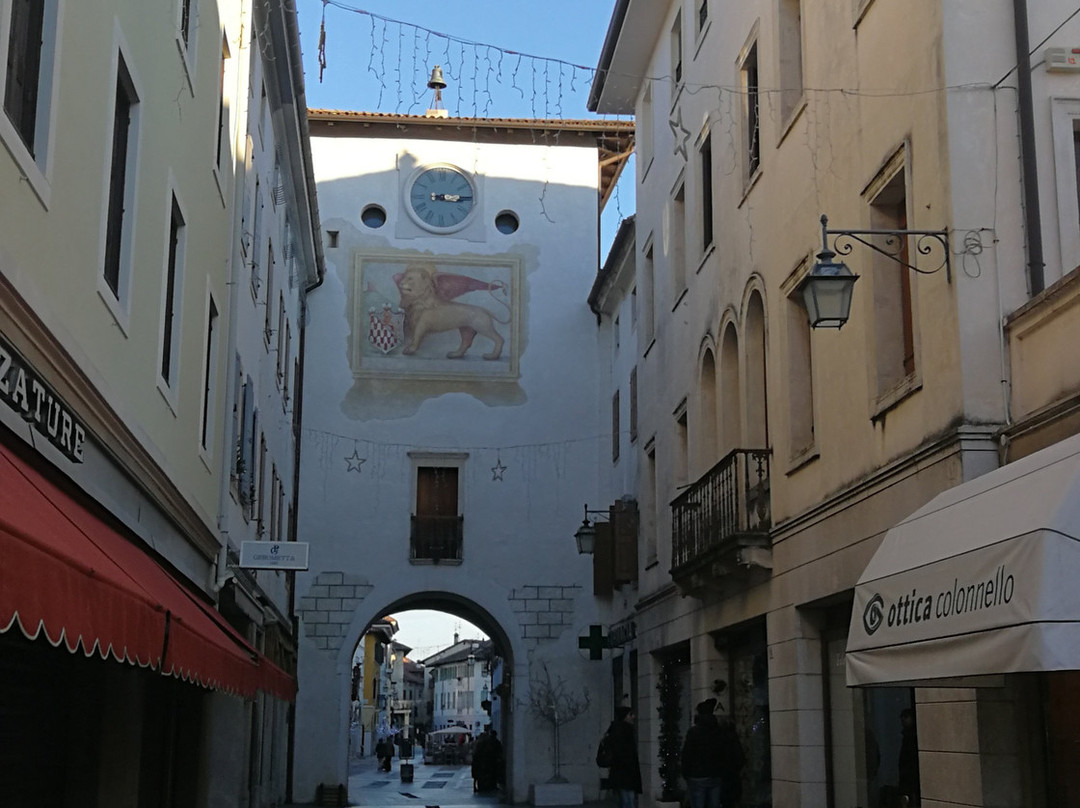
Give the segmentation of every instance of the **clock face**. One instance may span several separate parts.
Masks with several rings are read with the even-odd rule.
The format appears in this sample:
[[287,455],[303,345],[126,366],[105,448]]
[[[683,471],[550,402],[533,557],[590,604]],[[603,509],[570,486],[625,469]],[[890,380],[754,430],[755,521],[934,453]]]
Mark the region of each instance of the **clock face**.
[[462,226],[473,210],[476,202],[474,185],[468,176],[456,168],[444,164],[423,169],[414,179],[408,189],[408,208],[413,217],[420,225],[435,231],[449,232]]

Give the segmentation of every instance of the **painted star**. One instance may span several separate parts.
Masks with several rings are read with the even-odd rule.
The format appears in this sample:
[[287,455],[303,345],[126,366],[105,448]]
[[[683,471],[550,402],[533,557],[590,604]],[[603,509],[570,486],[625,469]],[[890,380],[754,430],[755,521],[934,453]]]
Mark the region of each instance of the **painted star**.
[[687,158],[687,143],[692,133],[683,125],[682,118],[682,112],[681,108],[677,111],[675,120],[669,120],[669,125],[675,138],[674,153],[681,156],[685,161]]
[[361,473],[361,466],[366,462],[366,458],[361,458],[358,453],[358,449],[354,449],[353,455],[344,458],[347,465],[347,472],[356,471],[358,474]]
[[493,474],[493,481],[503,481],[503,474],[508,468],[501,463],[501,458],[497,460],[497,465],[491,469]]

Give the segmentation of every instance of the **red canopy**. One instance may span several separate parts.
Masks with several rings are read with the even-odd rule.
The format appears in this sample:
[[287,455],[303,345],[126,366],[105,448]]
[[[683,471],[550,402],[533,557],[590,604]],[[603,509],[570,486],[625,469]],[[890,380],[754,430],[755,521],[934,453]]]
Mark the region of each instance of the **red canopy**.
[[284,700],[295,698],[296,680],[257,652],[211,607],[198,599],[137,546],[84,508],[7,448],[0,446],[0,632],[17,623],[28,638],[34,639],[42,632],[55,647],[62,643],[73,653],[81,646],[86,656],[97,654],[146,667],[207,687],[251,698],[259,689]]

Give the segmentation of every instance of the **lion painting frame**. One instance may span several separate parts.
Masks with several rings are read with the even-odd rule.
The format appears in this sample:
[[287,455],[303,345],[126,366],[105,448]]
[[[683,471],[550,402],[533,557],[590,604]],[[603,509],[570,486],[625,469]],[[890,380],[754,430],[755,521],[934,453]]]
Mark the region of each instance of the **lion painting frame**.
[[358,250],[354,253],[352,290],[348,306],[350,325],[350,360],[354,378],[517,381],[522,343],[522,258],[514,255],[484,256],[445,256],[402,251],[376,252]]

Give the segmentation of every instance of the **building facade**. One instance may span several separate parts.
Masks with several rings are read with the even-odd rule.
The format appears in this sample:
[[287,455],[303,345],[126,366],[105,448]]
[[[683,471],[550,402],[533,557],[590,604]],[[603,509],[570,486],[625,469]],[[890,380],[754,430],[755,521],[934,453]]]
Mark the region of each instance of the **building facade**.
[[[598,263],[599,211],[632,143],[632,123],[454,118],[326,111],[309,111],[328,263],[327,281],[309,298],[313,318],[307,345],[301,534],[319,538],[318,562],[297,579],[301,633],[298,733],[324,740],[297,751],[298,795],[345,783],[346,690],[342,685],[358,639],[378,616],[417,607],[457,613],[491,638],[504,662],[506,691],[499,734],[507,746],[508,786],[515,801],[525,801],[533,785],[551,778],[555,741],[544,720],[528,711],[530,686],[546,664],[567,680],[596,692],[602,673],[578,652],[578,640],[598,620],[588,561],[577,554],[572,537],[584,503],[596,501],[598,444],[610,439],[596,417],[598,367],[594,316],[579,303],[587,296]],[[561,757],[570,778],[596,794],[599,785],[586,750],[602,728],[600,714],[590,711],[563,741]]]
[[[283,207],[291,210],[298,279],[311,283],[321,257],[308,170],[301,73],[295,19],[281,3],[177,2],[154,8],[128,1],[90,7],[64,0],[0,3],[0,60],[5,99],[0,121],[0,431],[4,501],[0,509],[0,536],[6,561],[0,573],[0,716],[16,742],[3,744],[0,787],[10,805],[136,803],[159,797],[177,805],[267,805],[285,801],[288,783],[289,707],[295,692],[289,599],[279,578],[226,573],[230,543],[226,500],[233,449],[229,428],[231,355],[249,327],[234,305],[237,253],[248,89],[253,72],[271,83],[267,132],[282,149]],[[265,51],[251,49],[251,29],[259,28]],[[290,292],[290,310],[298,334],[297,292]]]
[[[1062,730],[1054,718],[1072,681],[1045,672],[1076,666],[1051,651],[1016,661],[973,664],[987,655],[929,634],[918,637],[943,652],[913,670],[889,642],[903,597],[873,603],[883,567],[903,582],[921,559],[894,554],[919,521],[989,472],[983,486],[1020,477],[1070,454],[1070,443],[1049,446],[1076,432],[1073,414],[1080,373],[1051,346],[1075,328],[1076,204],[1073,41],[1080,34],[1067,3],[875,2],[646,2],[617,1],[589,104],[594,111],[635,115],[637,130],[636,282],[638,313],[639,567],[636,600],[611,626],[635,623],[629,654],[636,660],[638,730],[649,796],[657,800],[682,788],[677,777],[662,777],[662,730],[684,731],[694,704],[715,696],[743,743],[742,805],[891,805],[905,792],[927,805],[1053,805],[1072,787],[1069,771],[1038,738]],[[840,331],[810,327],[805,290],[814,265],[834,259],[856,273],[850,319]],[[962,523],[982,526],[969,552],[996,536],[973,508]],[[1001,464],[1046,446],[1058,453],[995,472]],[[1044,648],[1069,647],[1040,636]]]

